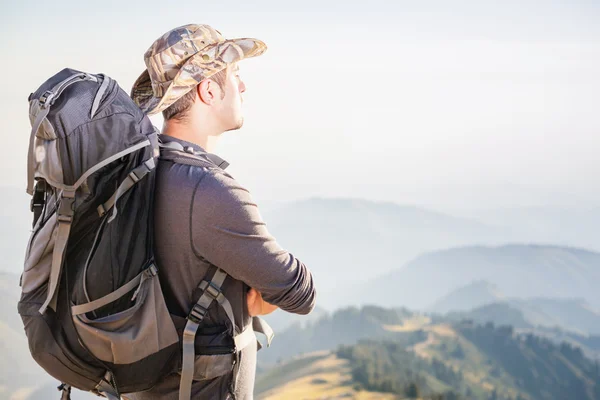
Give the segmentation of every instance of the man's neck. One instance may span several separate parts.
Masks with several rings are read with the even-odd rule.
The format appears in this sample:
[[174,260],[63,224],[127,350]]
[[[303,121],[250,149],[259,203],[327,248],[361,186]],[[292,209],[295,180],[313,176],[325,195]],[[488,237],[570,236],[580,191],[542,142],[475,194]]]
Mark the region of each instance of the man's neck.
[[162,131],[162,134],[168,135],[189,142],[193,143],[199,146],[207,152],[211,153],[215,150],[220,134],[216,132],[211,132],[207,129],[203,129],[197,126],[193,126],[189,123],[170,120],[172,121],[165,121]]

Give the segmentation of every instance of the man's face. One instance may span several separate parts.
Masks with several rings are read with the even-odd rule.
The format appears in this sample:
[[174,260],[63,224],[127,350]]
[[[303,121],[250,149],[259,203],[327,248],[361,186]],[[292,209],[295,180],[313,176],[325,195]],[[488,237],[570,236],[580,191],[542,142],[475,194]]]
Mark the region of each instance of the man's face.
[[219,95],[215,110],[217,117],[220,121],[224,131],[236,130],[242,127],[244,118],[243,119],[242,104],[243,100],[242,95],[245,91],[245,85],[241,79],[239,73],[239,65],[233,64],[228,67],[226,83],[222,87],[224,94],[222,100]]

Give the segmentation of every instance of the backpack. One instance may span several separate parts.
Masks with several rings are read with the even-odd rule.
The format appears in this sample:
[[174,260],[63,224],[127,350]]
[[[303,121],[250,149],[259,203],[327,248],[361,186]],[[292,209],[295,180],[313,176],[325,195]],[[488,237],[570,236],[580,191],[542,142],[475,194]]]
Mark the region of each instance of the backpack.
[[[28,154],[28,193],[32,196],[33,228],[26,252],[21,284],[22,292],[18,306],[33,359],[61,383],[62,398],[68,399],[72,387],[113,399],[119,399],[121,394],[148,390],[168,374],[181,372],[180,399],[189,399],[193,379],[202,378],[193,373],[198,354],[222,354],[226,369],[234,370],[241,349],[256,339],[253,330],[266,333],[269,345],[274,333],[263,321],[255,318],[251,328],[236,333],[231,306],[219,289],[228,274],[216,267],[211,279],[200,282],[198,300],[186,318],[170,313],[165,302],[153,253],[153,200],[156,162],[161,152],[158,133],[148,118],[114,80],[104,75],[64,69],[43,83],[29,98],[32,129]],[[230,317],[231,334],[209,341],[210,345],[199,343],[197,334],[206,310],[214,303],[218,303]],[[201,162],[205,154],[186,154],[195,163]],[[183,149],[167,149],[172,152],[184,153]]]

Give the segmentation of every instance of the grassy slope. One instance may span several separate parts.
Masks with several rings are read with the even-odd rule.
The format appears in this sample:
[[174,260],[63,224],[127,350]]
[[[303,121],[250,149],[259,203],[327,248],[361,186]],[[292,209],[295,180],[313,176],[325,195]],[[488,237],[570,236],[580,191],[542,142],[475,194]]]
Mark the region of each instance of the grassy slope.
[[363,391],[356,391],[353,387],[348,361],[339,359],[329,352],[318,352],[296,358],[275,368],[257,379],[255,391],[258,399],[317,399],[337,397],[345,397],[357,399],[397,399],[396,395]]
[[[255,392],[260,399],[305,399],[339,397],[358,398],[397,398],[390,394],[355,391],[348,361],[339,359],[332,352],[322,351],[298,357],[281,364],[258,377]],[[512,378],[496,367],[494,363],[474,345],[466,339],[449,324],[432,324],[427,317],[417,315],[407,319],[400,325],[384,325],[385,329],[394,332],[425,331],[427,335],[425,340],[409,348],[419,357],[427,359],[435,358],[442,361],[446,366],[450,366],[462,372],[465,380],[469,383],[475,395],[479,397],[487,397],[495,387],[500,394],[515,396],[519,393],[526,399],[530,399],[527,395],[516,390],[516,384]],[[431,375],[425,375],[430,387],[440,393],[451,388]],[[459,346],[462,354],[459,358],[450,355]]]

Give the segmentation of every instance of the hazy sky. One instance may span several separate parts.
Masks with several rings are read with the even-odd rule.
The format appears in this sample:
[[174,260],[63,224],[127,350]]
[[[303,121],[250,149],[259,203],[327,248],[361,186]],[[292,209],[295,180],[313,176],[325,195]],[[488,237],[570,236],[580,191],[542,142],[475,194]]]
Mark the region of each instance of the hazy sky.
[[[233,164],[228,170],[260,201],[281,201],[317,196],[344,196],[418,204],[441,208],[563,204],[589,206],[600,201],[600,1],[380,1],[359,2],[310,0],[294,3],[279,1],[180,2],[168,1],[112,1],[90,2],[60,1],[4,1],[0,7],[2,96],[0,102],[3,150],[0,165],[1,185],[24,188],[26,180],[26,156],[29,131],[27,96],[48,77],[66,66],[91,72],[103,72],[116,79],[127,92],[144,67],[143,53],[157,37],[171,28],[188,23],[208,23],[228,37],[255,37],[264,40],[270,48],[263,56],[240,63],[242,76],[246,83],[244,129],[224,134],[215,152]],[[152,118],[155,125],[162,125],[160,118]]]

